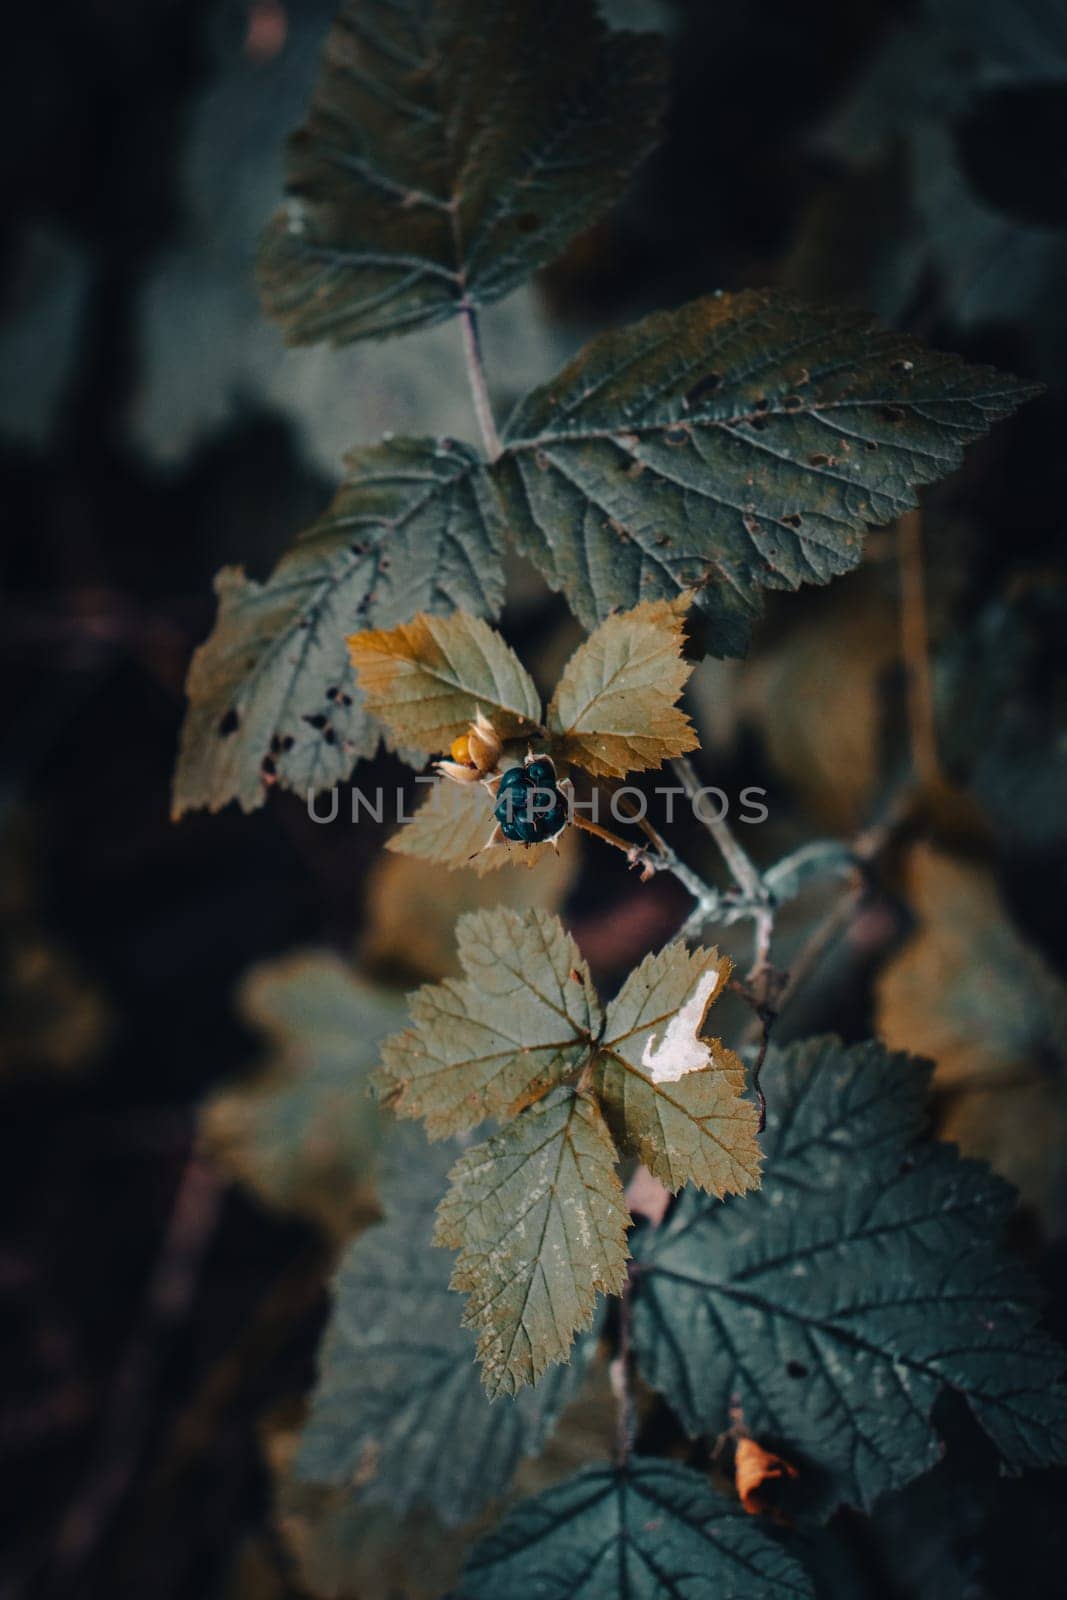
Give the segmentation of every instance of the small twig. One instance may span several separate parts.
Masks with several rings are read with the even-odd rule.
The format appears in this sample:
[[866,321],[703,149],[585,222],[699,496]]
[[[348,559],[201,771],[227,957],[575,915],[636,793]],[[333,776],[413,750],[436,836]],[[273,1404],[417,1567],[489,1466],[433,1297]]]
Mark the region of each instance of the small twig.
[[916,510],[904,514],[896,525],[900,592],[901,651],[907,675],[907,701],[911,751],[914,770],[921,783],[928,785],[938,782],[940,771],[936,732],[936,716],[931,671],[922,536],[921,513]]
[[491,463],[501,456],[502,449],[494,418],[482,356],[476,314],[472,306],[465,302],[460,306],[460,320],[463,337],[465,361],[476,416],[487,456]]
[[679,778],[694,809],[694,813],[711,834],[725,861],[737,886],[745,896],[754,902],[765,902],[768,898],[758,869],[734,835],[724,818],[701,812],[696,807],[702,788],[698,775],[688,757],[679,757],[672,762],[672,766]]
[[753,1038],[758,1045],[756,1057],[751,1070],[751,1085],[757,1096],[759,1108],[758,1132],[762,1133],[766,1126],[767,1104],[761,1085],[761,1075],[769,1047],[772,1031],[780,1013],[781,1001],[788,982],[788,974],[773,967],[767,960],[760,968],[755,981],[732,980],[731,986],[755,1011]]
[[627,857],[631,865],[641,866],[645,876],[649,876],[656,871],[661,869],[661,864],[657,858],[641,846],[628,841],[617,834],[575,811],[571,817],[571,824],[578,829],[588,833],[624,853]]
[[[697,902],[697,910],[687,919],[686,928],[698,914],[701,926],[719,911],[722,898],[718,890],[704,880],[683,862],[645,814],[627,810],[627,818],[641,828],[653,847],[652,852],[643,851],[638,859],[647,872],[664,871],[675,877]],[[619,803],[621,796],[616,793],[615,802]]]

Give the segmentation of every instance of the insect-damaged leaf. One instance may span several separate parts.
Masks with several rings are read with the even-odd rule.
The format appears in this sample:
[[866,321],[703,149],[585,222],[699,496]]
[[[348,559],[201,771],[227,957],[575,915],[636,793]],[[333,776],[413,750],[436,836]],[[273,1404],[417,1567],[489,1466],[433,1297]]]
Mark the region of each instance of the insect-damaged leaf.
[[459,785],[441,780],[436,783],[414,815],[397,830],[387,842],[387,849],[455,869],[468,868],[481,876],[509,865],[532,869],[545,855],[553,853],[553,845],[545,843],[516,847],[485,848],[496,825],[493,813],[495,799],[481,783]]
[[858,564],[865,527],[890,521],[916,504],[915,490],[959,466],[963,447],[1036,390],[1007,376],[924,349],[907,335],[881,330],[860,312],[812,306],[774,292],[748,291],[698,301],[596,339],[551,382],[522,401],[507,425],[504,456],[494,469],[507,501],[510,526],[521,545],[590,628],[615,609],[695,588],[716,655],[742,654],[762,588],[794,589],[806,582],[823,583]]
[[629,1217],[615,1170],[617,1154],[596,1102],[563,1086],[527,1110],[500,1133],[463,1154],[450,1174],[450,1187],[439,1209],[434,1243],[459,1250],[450,1287],[468,1293],[463,1324],[476,1330],[485,1386],[491,1398],[535,1382],[549,1364],[567,1360],[575,1333],[591,1324],[597,1292],[618,1293],[625,1282]]
[[261,805],[272,782],[299,791],[318,791],[346,778],[357,758],[375,752],[381,731],[358,693],[344,635],[361,626],[390,627],[420,611],[497,611],[503,596],[500,532],[492,494],[471,452],[459,445],[409,439],[353,451],[346,460],[347,475],[325,515],[299,538],[264,584],[248,579],[240,568],[224,568],[215,581],[220,603],[214,631],[193,657],[187,684],[189,700],[174,788],[174,815],[203,806],[216,810],[235,798],[246,811]]
[[479,1382],[474,1335],[461,1325],[462,1300],[448,1289],[451,1259],[430,1243],[434,1208],[457,1147],[452,1145],[430,1151],[415,1129],[397,1135],[384,1188],[386,1218],[347,1249],[333,1284],[333,1308],[322,1348],[318,1380],[296,1464],[301,1480],[355,1487],[361,1502],[386,1503],[401,1515],[414,1507],[430,1507],[449,1525],[467,1519],[504,1491],[522,1456],[540,1451],[564,1407],[579,1388],[597,1340],[593,1334],[577,1342],[571,1364],[554,1368],[534,1390],[490,1404]]
[[370,712],[385,723],[399,744],[431,753],[445,751],[456,736],[465,731],[479,709],[488,715],[499,738],[506,739],[537,730],[541,716],[540,699],[529,675],[501,636],[480,618],[459,612],[448,617],[421,615],[394,628],[354,634],[348,641],[351,659]]
[[228,1086],[207,1101],[202,1128],[215,1157],[272,1204],[307,1212],[342,1230],[351,1231],[353,1211],[361,1196],[367,1205],[383,1125],[366,1090],[381,1040],[403,1019],[400,998],[357,977],[343,961],[328,953],[309,953],[254,967],[241,984],[239,1007],[248,1024],[266,1034],[274,1047],[263,1074],[248,1082]]
[[472,1127],[489,1115],[510,1114],[538,1098],[588,1056],[602,1016],[586,967],[574,942],[555,917],[536,908],[523,912],[502,909],[463,916],[456,925],[458,952],[466,977],[419,989],[410,999],[411,1027],[385,1042],[376,1081],[380,1092],[399,1116],[423,1118],[431,1139]]
[[636,1457],[624,1466],[595,1465],[514,1508],[495,1531],[475,1547],[456,1591],[458,1600],[501,1600],[502,1596],[536,1594],[539,1600],[659,1600],[670,1594],[690,1600],[809,1600],[814,1591],[800,1566],[746,1514],[715,1493],[701,1474],[677,1463]]
[[708,1011],[729,978],[731,963],[716,950],[688,950],[679,942],[647,957],[630,976],[608,1010],[596,1071],[596,1085],[619,1146],[642,1161],[658,1179],[673,1191],[690,1181],[720,1197],[759,1186],[761,1150],[757,1141],[758,1111],[744,1096],[745,1078],[742,1061],[718,1041],[700,1038]]
[[693,667],[681,658],[685,614],[691,597],[685,596],[673,601],[654,601],[608,619],[577,649],[566,665],[547,713],[554,753],[587,769],[596,776],[624,777],[628,772],[647,769],[696,748],[698,741],[686,715],[675,705]]
[[634,1240],[641,1271],[634,1311],[635,1346],[641,1371],[669,1400],[690,1432],[716,1435],[730,1425],[732,1407],[739,1407],[749,1433],[773,1441],[804,1475],[822,1474],[827,1509],[842,1500],[869,1508],[879,1495],[912,1479],[939,1459],[939,1443],[929,1413],[946,1386],[962,1394],[1011,1467],[1067,1460],[1067,1389],[1060,1381],[1065,1352],[1036,1328],[1035,1290],[1026,1273],[1001,1252],[996,1238],[1011,1205],[1011,1192],[984,1167],[959,1159],[953,1147],[918,1142],[927,1075],[920,1064],[871,1044],[846,1048],[834,1039],[811,1041],[770,1056],[764,1077],[768,1103],[767,1164],[760,1193],[720,1206],[686,1193],[665,1225]]
[[494,302],[551,259],[621,194],[631,173],[654,143],[664,92],[664,58],[657,39],[605,31],[587,0],[347,0],[331,31],[308,122],[290,143],[286,186],[290,201],[267,230],[259,274],[266,305],[292,343],[351,340],[397,333],[444,320],[462,305]]

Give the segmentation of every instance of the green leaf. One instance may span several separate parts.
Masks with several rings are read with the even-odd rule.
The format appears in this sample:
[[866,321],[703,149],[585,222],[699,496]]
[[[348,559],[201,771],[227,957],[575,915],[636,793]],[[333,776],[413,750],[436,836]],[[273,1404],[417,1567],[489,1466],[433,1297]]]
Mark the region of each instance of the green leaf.
[[438,781],[409,821],[405,822],[387,842],[386,848],[399,854],[443,865],[453,870],[467,868],[482,876],[508,865],[532,869],[545,855],[553,852],[553,846],[548,843],[511,847],[506,844],[485,849],[496,825],[493,811],[495,799],[481,783],[461,785],[446,781]]
[[410,439],[354,451],[347,457],[347,475],[327,513],[298,539],[264,584],[246,578],[241,568],[224,568],[215,581],[220,607],[213,633],[193,656],[187,686],[189,705],[183,729],[173,802],[174,817],[201,806],[215,811],[234,798],[247,811],[262,805],[271,784],[313,793],[345,779],[359,757],[375,753],[381,727],[367,712],[348,658],[344,635],[361,626],[391,626],[421,611],[496,611],[502,600],[501,535],[491,493],[473,455],[462,445]]
[[474,1550],[458,1586],[458,1600],[502,1600],[503,1596],[536,1595],[539,1600],[665,1600],[669,1595],[690,1600],[808,1600],[814,1591],[799,1565],[747,1515],[713,1492],[701,1474],[675,1463],[638,1458],[621,1467],[594,1465],[518,1506]]
[[455,934],[465,978],[422,988],[410,998],[411,1027],[385,1042],[376,1081],[381,1094],[398,1116],[423,1118],[431,1139],[473,1127],[489,1115],[513,1114],[542,1095],[588,1056],[602,1016],[586,967],[574,942],[554,916],[535,908],[522,912],[505,909],[471,913],[458,921]]
[[595,1083],[619,1146],[645,1164],[656,1178],[673,1191],[690,1181],[720,1197],[729,1192],[741,1193],[759,1185],[761,1155],[757,1140],[758,1110],[744,1097],[745,1079],[742,1061],[718,1041],[701,1039],[708,1011],[728,981],[732,964],[716,950],[688,950],[676,942],[657,954],[650,954],[630,976],[608,1009]]
[[498,1134],[462,1155],[450,1174],[450,1187],[439,1209],[435,1244],[459,1250],[450,1286],[468,1295],[463,1324],[476,1330],[485,1386],[491,1399],[537,1381],[549,1364],[567,1360],[575,1333],[592,1323],[597,1292],[620,1293],[626,1277],[628,1215],[615,1169],[617,1154],[598,1106],[589,1097],[561,1087],[530,1108]]
[[691,597],[685,596],[672,602],[654,601],[607,620],[579,647],[566,665],[548,710],[548,724],[560,759],[576,763],[596,776],[623,777],[629,772],[660,766],[664,761],[697,748],[699,741],[686,715],[675,705],[693,667],[682,659],[684,618]]
[[203,1111],[202,1130],[215,1157],[271,1204],[305,1212],[341,1229],[351,1229],[353,1209],[374,1170],[383,1126],[368,1092],[371,1070],[378,1060],[380,1042],[403,1018],[400,998],[357,977],[341,959],[327,953],[308,953],[255,967],[243,978],[238,1007],[247,1025],[265,1034],[272,1048],[261,1073],[247,1083],[230,1084],[209,1099]]
[[494,302],[552,259],[621,195],[633,170],[654,144],[664,95],[664,57],[657,39],[605,32],[589,0],[347,0],[331,31],[308,122],[290,143],[286,184],[289,202],[270,224],[261,255],[260,280],[266,305],[293,344],[378,337],[440,322],[467,305]]
[[719,1434],[739,1407],[748,1432],[767,1439],[825,1486],[826,1509],[843,1500],[863,1507],[932,1466],[941,1450],[929,1415],[944,1387],[959,1392],[1012,1468],[1067,1460],[1067,1389],[1060,1381],[1065,1352],[1036,1328],[1035,1290],[1026,1273],[1000,1252],[997,1239],[1013,1197],[984,1167],[959,1159],[952,1147],[918,1143],[927,1073],[919,1064],[871,1044],[848,1048],[829,1038],[770,1053],[763,1079],[768,1101],[767,1166],[761,1191],[738,1204],[712,1205],[686,1193],[665,1225],[634,1239],[640,1273],[633,1334],[640,1371],[667,1398],[691,1433]]
[[465,731],[479,709],[488,715],[501,740],[535,732],[540,725],[541,705],[534,683],[502,636],[480,618],[460,612],[445,617],[421,615],[392,629],[358,633],[348,639],[351,659],[370,712],[385,724],[399,744],[431,753],[445,752],[454,738]]
[[571,1365],[558,1367],[519,1398],[489,1403],[479,1381],[474,1336],[460,1324],[461,1300],[448,1289],[450,1258],[430,1244],[434,1208],[457,1148],[454,1144],[430,1151],[415,1130],[397,1140],[385,1186],[386,1221],[369,1230],[345,1252],[332,1287],[333,1307],[321,1352],[319,1374],[295,1469],[301,1480],[354,1487],[361,1503],[386,1503],[401,1515],[414,1507],[431,1507],[447,1525],[464,1521],[505,1490],[522,1456],[539,1453],[562,1411],[581,1384],[596,1343],[595,1335],[579,1341]]
[[696,589],[716,655],[742,654],[763,588],[795,589],[805,582],[822,583],[858,565],[866,526],[888,522],[916,504],[915,488],[941,478],[960,464],[964,447],[1037,390],[1012,378],[925,349],[907,335],[881,330],[862,312],[812,306],[775,292],[746,291],[698,301],[597,338],[551,382],[522,401],[506,427],[504,456],[494,469],[517,541],[590,628],[615,609]]

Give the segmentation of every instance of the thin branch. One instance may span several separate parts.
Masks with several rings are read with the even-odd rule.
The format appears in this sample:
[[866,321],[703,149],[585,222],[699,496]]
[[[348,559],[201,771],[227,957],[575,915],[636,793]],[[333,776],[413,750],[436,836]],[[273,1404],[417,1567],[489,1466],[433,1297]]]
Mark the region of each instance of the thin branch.
[[[722,897],[719,891],[686,865],[645,815],[626,809],[627,819],[642,829],[653,847],[650,851],[629,845],[601,829],[600,834],[606,841],[626,849],[632,863],[641,865],[645,879],[656,872],[667,872],[677,879],[698,904],[687,920],[681,936],[686,937],[685,931],[698,917],[697,930],[721,912]],[[584,825],[575,813],[572,820],[579,827]],[[620,802],[622,795],[615,793],[615,804]],[[597,832],[596,826],[590,826],[586,831]],[[624,801],[624,807],[629,808],[629,801]]]
[[908,717],[913,768],[918,779],[925,785],[935,784],[941,775],[937,745],[935,706],[931,672],[923,550],[921,513],[917,510],[903,514],[897,525],[897,544],[900,590],[901,651],[906,670]]
[[486,453],[490,462],[497,460],[502,453],[502,449],[493,414],[482,356],[476,314],[473,307],[464,301],[460,308],[460,320],[463,337],[465,362],[475,411]]
[[698,810],[698,803],[702,788],[698,775],[688,757],[679,757],[672,762],[672,766],[679,778],[694,809],[694,813],[711,834],[725,861],[737,886],[746,897],[755,902],[767,901],[768,897],[758,870],[723,818]]
[[652,853],[641,846],[628,841],[619,835],[574,811],[570,819],[572,826],[593,836],[624,853],[627,857],[631,865],[641,866],[643,877],[648,878],[661,867],[661,863]]

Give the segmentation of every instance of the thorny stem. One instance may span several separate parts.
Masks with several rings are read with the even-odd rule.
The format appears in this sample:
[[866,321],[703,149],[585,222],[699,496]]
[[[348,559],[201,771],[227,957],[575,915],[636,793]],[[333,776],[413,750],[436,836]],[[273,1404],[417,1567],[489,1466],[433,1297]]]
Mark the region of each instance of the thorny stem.
[[473,307],[464,301],[460,308],[460,320],[463,337],[465,362],[475,411],[485,450],[490,463],[501,456],[502,449],[493,414],[482,356],[476,314]]

